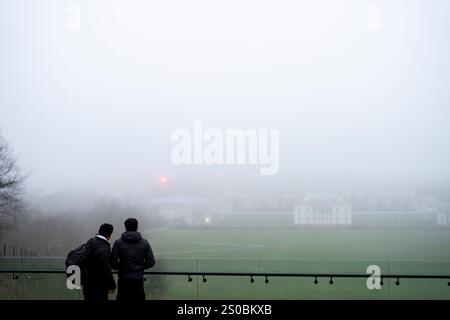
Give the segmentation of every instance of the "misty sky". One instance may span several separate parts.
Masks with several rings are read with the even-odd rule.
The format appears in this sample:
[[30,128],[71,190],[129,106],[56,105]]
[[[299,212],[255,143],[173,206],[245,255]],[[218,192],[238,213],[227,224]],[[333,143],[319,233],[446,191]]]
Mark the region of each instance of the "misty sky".
[[[163,174],[171,183],[196,184],[220,184],[222,180],[237,185],[253,182],[271,187],[286,185],[308,187],[332,184],[394,184],[450,183],[450,40],[449,1],[394,0],[390,1],[339,0],[317,1],[206,0],[122,1],[0,0],[0,132],[10,141],[24,169],[31,172],[28,182],[31,187],[39,189],[74,187],[124,190],[152,187]],[[178,128],[192,129],[194,120],[200,120],[206,128],[280,128],[280,170],[277,176],[260,177],[258,166],[229,167],[217,166],[173,166],[170,157],[172,131]],[[368,29],[368,9],[369,5],[378,5],[381,13],[381,30]],[[80,29],[76,31],[66,26],[71,4],[80,7]]]

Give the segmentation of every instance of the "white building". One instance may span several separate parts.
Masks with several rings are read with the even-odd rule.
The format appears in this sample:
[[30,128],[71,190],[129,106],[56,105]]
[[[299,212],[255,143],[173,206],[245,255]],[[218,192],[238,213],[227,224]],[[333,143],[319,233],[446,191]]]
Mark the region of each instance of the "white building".
[[323,196],[325,195],[307,195],[299,204],[294,207],[294,224],[299,225],[311,226],[324,225],[347,226],[352,224],[352,210],[350,205],[344,201],[341,197],[333,195]]
[[449,226],[450,224],[450,215],[448,212],[442,211],[437,213],[437,225],[440,226]]

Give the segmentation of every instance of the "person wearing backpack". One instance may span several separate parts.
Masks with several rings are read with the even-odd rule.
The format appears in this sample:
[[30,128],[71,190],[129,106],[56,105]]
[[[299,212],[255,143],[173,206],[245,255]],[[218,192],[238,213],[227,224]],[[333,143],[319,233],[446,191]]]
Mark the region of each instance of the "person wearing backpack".
[[155,261],[152,249],[149,243],[138,231],[138,221],[134,218],[129,218],[124,223],[126,231],[122,234],[120,239],[116,240],[113,247],[111,255],[111,264],[113,269],[118,271],[118,289],[117,300],[137,301],[141,300],[145,300],[144,283],[144,270],[151,268],[155,265]]
[[110,257],[111,247],[109,242],[113,232],[113,225],[105,223],[100,226],[98,233],[96,236],[88,241],[87,245],[89,249],[89,253],[86,260],[86,278],[83,285],[83,293],[85,300],[108,300],[108,294],[115,294],[116,284],[112,272],[110,262]]

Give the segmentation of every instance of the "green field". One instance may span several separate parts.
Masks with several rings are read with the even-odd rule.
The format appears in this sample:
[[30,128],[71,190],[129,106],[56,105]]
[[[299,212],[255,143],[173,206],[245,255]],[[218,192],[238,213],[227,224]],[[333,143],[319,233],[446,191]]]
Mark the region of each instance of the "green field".
[[[365,273],[367,266],[375,264],[380,266],[382,274],[394,273],[435,274],[450,274],[450,234],[449,230],[424,229],[178,229],[143,233],[149,238],[157,258],[156,271],[243,272],[302,272],[309,273],[326,272],[349,273]],[[148,298],[155,299],[379,299],[450,299],[450,288],[445,280],[428,280],[402,279],[399,286],[395,285],[395,280],[386,280],[381,290],[368,290],[365,279],[335,279],[332,286],[327,278],[319,278],[319,284],[313,284],[314,278],[270,278],[267,284],[264,278],[256,278],[254,284],[246,277],[232,277],[210,276],[205,283],[201,277],[194,277],[190,283],[186,276],[147,276],[146,287]],[[2,274],[0,278],[0,299],[79,299],[80,293],[65,289],[65,275],[43,275],[29,274],[12,281],[11,275]],[[63,259],[48,258],[30,259],[5,259],[0,259],[0,268],[40,268],[63,269]]]
[[258,259],[357,260],[389,260],[446,261],[450,261],[450,230],[422,229],[398,229],[251,229],[191,229],[151,232],[147,234],[157,255],[161,257],[174,258],[209,258]]

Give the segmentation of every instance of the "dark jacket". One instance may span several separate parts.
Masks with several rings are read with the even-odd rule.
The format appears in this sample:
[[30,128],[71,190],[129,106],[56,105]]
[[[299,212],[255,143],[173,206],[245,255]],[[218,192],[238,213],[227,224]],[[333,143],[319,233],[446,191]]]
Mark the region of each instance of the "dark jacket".
[[111,254],[111,265],[114,270],[118,270],[119,278],[136,279],[143,279],[144,270],[151,268],[155,265],[155,261],[151,246],[147,240],[143,238],[139,232],[128,231],[122,234],[120,239],[115,241]]
[[87,261],[87,277],[86,281],[85,286],[93,286],[104,289],[108,291],[116,288],[116,284],[112,272],[110,262],[110,254],[111,250],[109,242],[105,240],[98,237],[94,237],[88,241],[89,248],[90,252]]

